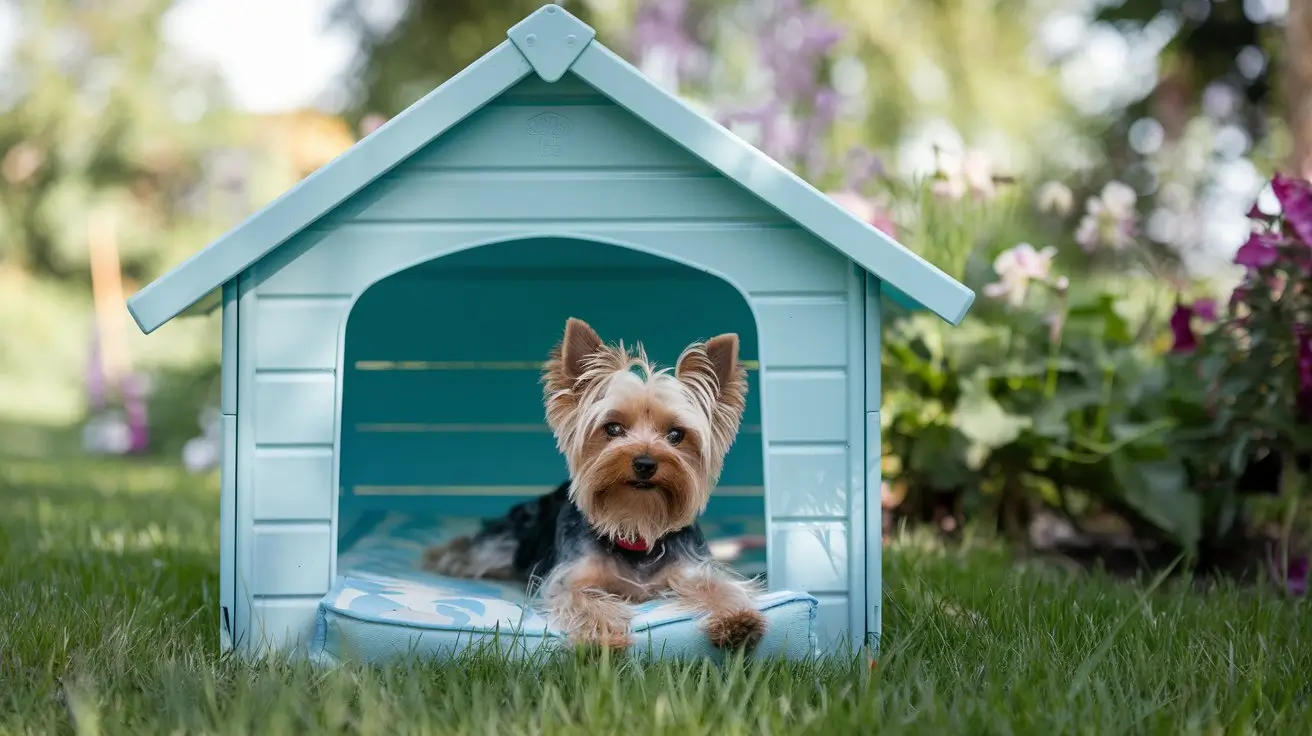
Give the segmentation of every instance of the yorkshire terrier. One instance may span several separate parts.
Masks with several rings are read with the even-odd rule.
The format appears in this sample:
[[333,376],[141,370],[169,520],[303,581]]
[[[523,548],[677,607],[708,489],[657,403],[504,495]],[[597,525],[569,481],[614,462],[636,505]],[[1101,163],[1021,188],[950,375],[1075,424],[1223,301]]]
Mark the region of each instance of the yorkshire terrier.
[[640,343],[634,355],[620,345],[608,346],[586,322],[570,318],[562,339],[551,352],[542,378],[546,420],[567,463],[570,479],[549,494],[513,507],[506,516],[486,522],[479,533],[427,549],[424,567],[449,576],[526,581],[539,596],[550,623],[567,632],[574,643],[623,649],[631,645],[631,604],[668,596],[703,614],[703,630],[718,648],[752,647],[766,631],[765,617],[752,605],[760,587],[713,560],[697,519],[703,513],[739,427],[747,395],[746,372],[738,360],[738,335],[728,333],[685,348],[672,372],[650,364]]

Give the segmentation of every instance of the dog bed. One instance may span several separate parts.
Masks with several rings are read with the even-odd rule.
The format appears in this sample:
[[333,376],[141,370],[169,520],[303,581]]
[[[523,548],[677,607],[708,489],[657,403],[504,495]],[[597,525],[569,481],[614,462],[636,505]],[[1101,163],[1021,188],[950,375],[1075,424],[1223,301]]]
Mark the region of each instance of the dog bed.
[[[432,520],[391,513],[374,514],[341,521],[346,531],[339,543],[338,574],[331,591],[320,601],[316,630],[309,655],[316,661],[329,664],[346,660],[380,662],[402,656],[449,659],[472,647],[490,647],[511,656],[531,655],[535,650],[565,646],[567,641],[527,600],[522,585],[490,581],[449,578],[423,571],[418,564],[425,546],[476,530],[477,519]],[[700,627],[700,614],[664,600],[636,604],[631,629],[634,636],[633,654],[672,658],[724,656],[708,642]],[[758,605],[769,623],[766,634],[750,656],[801,659],[815,653],[814,619],[818,601],[808,594],[780,591],[761,596]],[[722,537],[726,529],[707,529],[708,538]],[[753,566],[749,559],[738,567],[749,571]]]

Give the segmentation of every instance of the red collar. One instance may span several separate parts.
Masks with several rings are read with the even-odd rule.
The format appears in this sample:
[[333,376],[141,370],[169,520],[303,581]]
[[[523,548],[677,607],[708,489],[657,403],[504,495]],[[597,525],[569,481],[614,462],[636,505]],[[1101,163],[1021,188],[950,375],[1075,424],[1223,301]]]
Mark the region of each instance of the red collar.
[[626,550],[637,552],[646,552],[652,550],[652,545],[645,540],[640,538],[635,541],[630,542],[617,537],[613,540],[616,545]]

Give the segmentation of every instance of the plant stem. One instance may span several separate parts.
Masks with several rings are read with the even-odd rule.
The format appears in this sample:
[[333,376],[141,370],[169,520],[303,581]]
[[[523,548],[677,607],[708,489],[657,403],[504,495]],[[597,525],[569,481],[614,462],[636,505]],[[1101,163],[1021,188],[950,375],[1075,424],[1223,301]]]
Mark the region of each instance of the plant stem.
[[1103,382],[1101,400],[1097,411],[1093,436],[1100,442],[1104,441],[1109,418],[1109,409],[1112,399],[1114,380],[1114,368],[1108,364],[1103,366]]
[[1068,293],[1060,293],[1060,309],[1054,314],[1055,324],[1050,341],[1044,389],[1045,398],[1050,399],[1055,395],[1057,380],[1059,356],[1064,334],[1065,321],[1068,317],[1069,307],[1069,298]]
[[1287,450],[1282,457],[1281,493],[1286,499],[1286,511],[1281,530],[1280,541],[1280,581],[1283,589],[1288,593],[1290,555],[1290,551],[1294,527],[1304,486],[1302,475],[1298,467],[1297,454]]

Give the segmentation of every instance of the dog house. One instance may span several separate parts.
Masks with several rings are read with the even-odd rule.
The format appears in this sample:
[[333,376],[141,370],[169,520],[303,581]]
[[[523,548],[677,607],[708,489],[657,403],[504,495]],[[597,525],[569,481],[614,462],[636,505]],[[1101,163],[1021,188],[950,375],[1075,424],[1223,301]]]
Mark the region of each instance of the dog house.
[[[758,535],[767,541],[763,556],[739,555],[732,564],[766,577],[769,633],[757,650],[791,655],[846,644],[877,643],[880,626],[880,297],[959,323],[975,294],[652,82],[594,39],[594,30],[557,6],[546,5],[509,30],[508,40],[209,246],[132,297],[128,308],[147,333],[177,316],[222,308],[223,449],[219,618],[224,646],[251,653],[300,644],[315,656],[380,658],[400,649],[516,635],[553,639],[532,607],[492,582],[428,579],[419,567],[422,548],[559,484],[566,472],[544,420],[538,372],[570,315],[589,321],[607,341],[642,342],[651,356],[669,366],[688,342],[737,331],[750,380],[748,411],[704,520],[713,548]],[[680,650],[697,650],[695,620],[651,603],[634,622]]]

